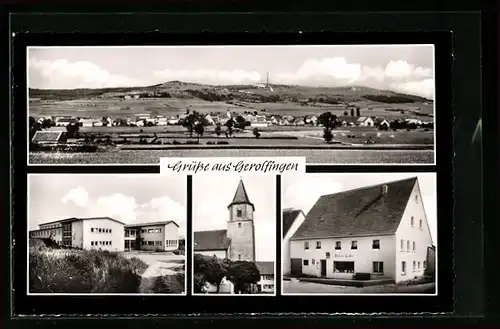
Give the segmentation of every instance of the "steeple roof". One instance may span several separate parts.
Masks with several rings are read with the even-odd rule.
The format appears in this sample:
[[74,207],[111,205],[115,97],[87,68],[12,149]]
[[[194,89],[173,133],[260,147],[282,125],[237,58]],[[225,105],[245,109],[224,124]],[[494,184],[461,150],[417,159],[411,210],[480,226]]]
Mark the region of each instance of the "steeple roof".
[[233,205],[238,204],[246,204],[251,205],[255,211],[254,206],[250,201],[244,185],[243,181],[240,179],[239,183],[232,201],[228,206],[228,208]]

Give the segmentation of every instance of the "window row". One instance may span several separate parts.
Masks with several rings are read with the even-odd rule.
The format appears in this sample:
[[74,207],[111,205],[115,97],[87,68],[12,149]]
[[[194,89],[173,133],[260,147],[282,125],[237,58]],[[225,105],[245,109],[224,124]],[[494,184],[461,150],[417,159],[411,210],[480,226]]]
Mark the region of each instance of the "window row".
[[54,235],[59,234],[61,234],[62,230],[62,229],[58,228],[60,229],[56,229],[48,230],[38,231],[32,232],[32,236],[36,236],[41,237]]
[[[400,247],[401,251],[411,251],[415,252],[416,250],[416,242],[414,241],[410,242],[410,240],[406,240],[406,242],[405,244],[405,240],[401,239],[400,242]],[[406,244],[406,249],[405,250],[405,246]]]
[[[425,270],[427,266],[427,262],[425,260],[423,261],[413,261],[413,272],[418,271],[422,269]],[[401,264],[401,273],[402,275],[406,275],[407,273],[407,263],[406,261],[402,261]]]
[[94,233],[112,233],[112,229],[102,228],[91,228],[91,232]]
[[[411,228],[412,227],[414,227],[414,223],[415,221],[413,216],[411,216],[410,221]],[[422,231],[423,227],[423,221],[421,218],[419,221],[419,229],[421,229]]]
[[[372,249],[376,250],[380,249],[380,240],[376,239],[372,241]],[[351,242],[351,250],[357,250],[358,248],[358,242],[354,240],[352,241]],[[335,244],[335,250],[341,250],[342,248],[342,242],[340,241],[336,241]],[[308,241],[304,241],[304,247],[305,251],[310,249],[310,245]],[[321,241],[316,241],[316,249],[320,249],[322,248]]]
[[166,245],[167,247],[176,246],[178,245],[178,240],[166,240]]
[[[355,261],[333,261],[333,273],[355,273]],[[372,261],[372,274],[384,274],[384,263],[380,261]],[[303,266],[309,266],[309,259],[303,259]],[[314,259],[311,260],[311,265],[315,265],[319,262]]]
[[161,233],[162,231],[162,229],[160,228],[152,228],[150,229],[141,229],[141,233]]
[[150,240],[146,241],[141,241],[141,245],[146,245],[150,246],[155,245],[160,246],[162,245],[162,241],[153,241]]
[[112,245],[112,241],[91,241],[91,246],[110,246]]

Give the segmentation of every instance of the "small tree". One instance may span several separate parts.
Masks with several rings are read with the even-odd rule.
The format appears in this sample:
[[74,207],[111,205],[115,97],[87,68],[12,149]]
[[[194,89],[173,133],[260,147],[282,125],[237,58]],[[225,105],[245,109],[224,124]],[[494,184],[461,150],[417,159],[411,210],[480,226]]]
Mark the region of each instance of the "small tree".
[[349,112],[348,111],[344,111],[343,114],[344,116],[348,116],[349,114]]
[[244,130],[246,127],[251,125],[251,123],[250,122],[245,120],[246,119],[241,116],[239,116],[241,115],[237,116],[235,121],[233,125],[234,125],[234,127]]
[[354,116],[354,108],[351,108],[350,111],[351,116]]
[[260,273],[256,266],[254,262],[241,261],[237,261],[231,263],[228,270],[226,278],[234,284],[234,291],[236,294],[245,293],[249,293],[249,286],[252,284],[256,284],[260,279]]
[[199,122],[195,125],[194,129],[197,135],[198,141],[199,144],[199,140],[201,136],[202,138],[204,131],[204,127],[202,123],[200,122]]
[[360,115],[360,109],[358,106],[356,109],[356,116],[359,117]]
[[75,120],[71,120],[71,121],[66,127],[67,133],[67,137],[70,138],[74,138],[79,136],[79,123]]
[[253,129],[253,135],[256,137],[254,138],[258,138],[260,137],[260,133],[257,127]]
[[206,281],[203,274],[201,273],[195,273],[194,276],[194,292],[197,293],[202,293],[206,283]]
[[232,118],[230,118],[227,122],[226,120],[225,126],[227,127],[227,131],[226,136],[231,137],[232,135],[234,124],[234,122]]
[[324,134],[323,137],[327,143],[329,143],[333,140],[333,136],[332,132],[330,128],[326,128],[325,126],[324,130]]
[[215,132],[218,138],[221,135],[222,131],[221,124],[218,122],[217,121],[215,128]]

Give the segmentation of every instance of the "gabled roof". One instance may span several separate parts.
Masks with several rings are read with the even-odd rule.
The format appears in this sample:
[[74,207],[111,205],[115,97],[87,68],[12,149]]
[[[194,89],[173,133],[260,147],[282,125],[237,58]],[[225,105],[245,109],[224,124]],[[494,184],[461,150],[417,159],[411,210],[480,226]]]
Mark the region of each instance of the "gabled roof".
[[255,263],[261,275],[274,275],[274,262],[270,261],[256,261]]
[[157,222],[152,222],[138,223],[125,225],[125,227],[129,228],[136,227],[145,227],[149,226],[166,225],[172,223],[178,227],[180,226],[174,221],[159,221]]
[[300,213],[304,213],[299,209],[286,209],[284,210],[283,211],[282,220],[282,224],[283,236],[285,236],[296,219]]
[[247,204],[251,205],[253,209],[255,209],[254,205],[250,202],[249,198],[242,180],[240,180],[234,196],[232,201],[228,206],[228,208],[233,205],[236,204]]
[[64,136],[65,132],[61,131],[36,131],[35,134],[32,139],[33,142],[59,142]]
[[231,240],[227,236],[227,230],[213,230],[211,231],[202,231],[194,232],[194,251],[220,250],[228,250]]
[[124,225],[126,224],[122,222],[112,218],[105,216],[103,217],[97,217],[79,218],[73,217],[69,218],[52,221],[38,224],[40,225],[44,225],[51,224],[59,222],[70,222],[82,220],[88,220],[107,219]]
[[[348,191],[321,196],[307,215],[303,223],[294,234],[291,239],[323,238],[332,237],[349,237],[394,234],[399,226],[401,220],[414,187],[417,181],[417,177],[390,182]],[[387,185],[387,193],[383,195],[382,190],[383,185]]]

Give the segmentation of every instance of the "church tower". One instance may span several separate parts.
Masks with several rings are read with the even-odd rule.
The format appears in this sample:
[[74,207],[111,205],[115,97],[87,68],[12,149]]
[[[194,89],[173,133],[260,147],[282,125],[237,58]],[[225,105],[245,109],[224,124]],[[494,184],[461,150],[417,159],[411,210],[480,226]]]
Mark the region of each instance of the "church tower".
[[227,237],[231,239],[230,252],[229,260],[234,261],[238,260],[255,262],[255,231],[253,217],[255,209],[254,205],[249,200],[243,181],[241,179],[240,181],[232,201],[228,206],[229,214],[229,219],[227,225]]

